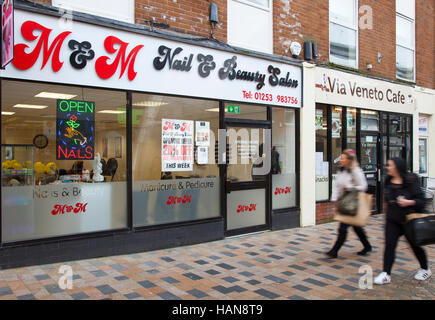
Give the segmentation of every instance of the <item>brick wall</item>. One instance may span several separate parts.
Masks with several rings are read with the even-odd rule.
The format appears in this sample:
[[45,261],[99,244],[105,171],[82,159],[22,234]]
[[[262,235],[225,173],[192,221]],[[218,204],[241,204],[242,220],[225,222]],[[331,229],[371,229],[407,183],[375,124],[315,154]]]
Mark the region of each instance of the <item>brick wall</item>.
[[[367,71],[366,62],[372,64],[373,69],[367,73],[391,79],[396,79],[396,46],[396,35],[395,31],[396,27],[395,20],[396,15],[395,10],[395,6],[391,1],[365,0],[359,0],[359,6],[369,6],[372,8],[373,24],[373,29],[359,29],[359,69]],[[379,51],[383,57],[380,64],[377,61],[377,54]]]
[[[291,41],[297,41],[302,45],[304,40],[316,40],[318,47],[319,56],[318,61],[328,61],[329,57],[329,5],[328,1],[320,0],[314,0],[310,1],[302,0],[276,0],[273,7],[274,23],[273,31],[274,37],[274,54],[286,56],[291,56],[289,48]],[[298,58],[303,60],[303,50]]]
[[214,37],[220,40],[226,42],[227,38],[227,19],[227,0],[162,0],[158,1],[152,0],[136,0],[135,7],[135,20],[136,24],[151,26],[157,29],[162,29],[173,32],[195,36],[201,36],[206,37],[210,35],[211,27],[209,20],[209,14],[210,2],[216,3],[218,7],[218,14],[219,22],[214,31]]
[[322,202],[320,203],[316,203],[316,224],[320,224],[325,223],[332,221],[334,214],[335,207],[333,203],[329,202]]
[[32,0],[29,2],[42,3],[40,4],[52,5],[52,4],[51,0]]
[[416,21],[415,25],[416,43],[416,75],[417,85],[430,88],[435,89],[435,79],[434,75],[435,65],[435,19],[434,15],[435,13],[435,2],[432,0],[416,0]]

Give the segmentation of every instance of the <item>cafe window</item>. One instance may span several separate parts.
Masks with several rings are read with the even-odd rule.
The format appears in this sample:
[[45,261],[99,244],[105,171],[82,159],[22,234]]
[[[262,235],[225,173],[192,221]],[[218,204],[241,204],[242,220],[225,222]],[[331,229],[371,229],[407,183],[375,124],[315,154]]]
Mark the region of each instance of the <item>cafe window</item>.
[[329,0],[329,30],[330,52],[330,61],[337,64],[354,68],[358,68],[358,61],[357,57],[358,53],[357,44],[358,43],[357,4],[357,0]]
[[272,128],[271,172],[272,174],[272,209],[279,209],[296,206],[296,173],[295,156],[296,144],[295,111],[283,108],[272,108],[272,119],[273,123]]
[[10,242],[62,236],[123,228],[127,227],[126,124],[120,120],[126,111],[126,93],[69,86],[2,80],[1,120],[2,130],[1,150],[2,172],[1,176],[2,192],[2,242]]
[[316,140],[316,184],[315,182],[316,201],[321,201],[328,200],[329,196],[329,173],[328,150],[327,120],[327,107],[323,105],[317,105],[316,108],[315,118]]
[[219,103],[215,101],[182,98],[148,94],[133,94],[132,117],[133,133],[132,137],[133,149],[133,223],[135,227],[156,225],[216,217],[220,215],[220,191],[219,170],[216,157],[217,153],[217,142],[219,122]]

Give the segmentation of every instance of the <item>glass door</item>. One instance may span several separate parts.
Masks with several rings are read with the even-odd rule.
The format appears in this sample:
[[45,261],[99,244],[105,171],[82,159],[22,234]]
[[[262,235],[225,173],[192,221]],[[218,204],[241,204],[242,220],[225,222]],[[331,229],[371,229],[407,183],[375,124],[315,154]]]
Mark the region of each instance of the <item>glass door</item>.
[[373,195],[372,211],[378,214],[380,207],[380,174],[381,176],[379,161],[380,144],[379,129],[379,116],[378,112],[366,110],[361,110],[361,149],[360,153],[361,159],[361,167],[366,177],[368,185],[368,190],[367,192]]
[[226,197],[226,234],[231,235],[269,229],[270,201],[270,168],[271,158],[270,127],[251,125],[250,126],[233,124],[226,126],[227,132],[226,173],[225,177],[226,183],[225,187]]

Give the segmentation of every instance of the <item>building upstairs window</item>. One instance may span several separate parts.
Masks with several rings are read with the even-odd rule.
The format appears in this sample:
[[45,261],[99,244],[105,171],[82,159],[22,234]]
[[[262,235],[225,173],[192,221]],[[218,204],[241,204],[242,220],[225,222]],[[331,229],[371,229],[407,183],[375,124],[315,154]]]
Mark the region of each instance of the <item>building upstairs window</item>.
[[273,54],[273,25],[272,4],[271,0],[228,0],[227,19],[227,33],[228,43],[235,46],[253,50]]
[[330,61],[337,64],[358,69],[358,31],[357,0],[329,0],[329,31],[330,53]]
[[415,81],[415,6],[413,0],[396,0],[396,77],[400,79],[411,81]]
[[111,19],[130,23],[134,23],[134,0],[125,0],[121,1],[117,0],[91,0],[93,1],[85,0],[52,0],[52,5],[63,9],[81,12],[99,16]]

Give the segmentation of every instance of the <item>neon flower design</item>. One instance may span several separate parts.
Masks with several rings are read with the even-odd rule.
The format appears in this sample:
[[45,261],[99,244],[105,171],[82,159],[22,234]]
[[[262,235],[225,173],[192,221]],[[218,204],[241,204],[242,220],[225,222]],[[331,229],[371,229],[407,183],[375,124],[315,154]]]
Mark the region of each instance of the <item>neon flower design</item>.
[[77,117],[74,115],[72,115],[67,122],[66,122],[69,127],[66,128],[67,132],[68,133],[63,135],[67,136],[65,137],[72,138],[76,136],[80,137],[78,139],[74,138],[74,142],[76,145],[78,140],[80,144],[82,146],[84,146],[87,142],[87,138],[79,131],[75,129],[81,125],[75,121],[77,121]]

